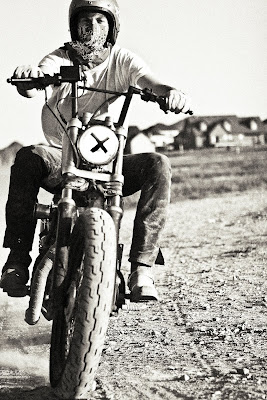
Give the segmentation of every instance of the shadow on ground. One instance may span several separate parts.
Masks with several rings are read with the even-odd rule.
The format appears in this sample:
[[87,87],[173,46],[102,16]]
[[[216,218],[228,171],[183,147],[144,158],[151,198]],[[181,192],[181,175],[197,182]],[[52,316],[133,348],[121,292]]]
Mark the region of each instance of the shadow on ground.
[[46,386],[42,386],[36,389],[24,390],[23,391],[20,387],[12,389],[8,389],[8,391],[7,392],[3,391],[3,393],[0,393],[0,400],[12,400],[16,399],[25,400],[58,400],[56,396],[53,393],[50,387]]

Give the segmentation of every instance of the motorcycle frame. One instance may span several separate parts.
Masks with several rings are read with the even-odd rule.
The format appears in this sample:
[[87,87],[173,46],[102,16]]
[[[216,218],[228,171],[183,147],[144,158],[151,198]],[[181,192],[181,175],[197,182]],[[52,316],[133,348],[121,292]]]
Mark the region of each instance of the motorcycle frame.
[[[76,76],[71,83],[72,117],[67,126],[67,131],[63,133],[62,156],[62,167],[63,187],[61,197],[58,203],[58,220],[56,238],[56,248],[53,272],[52,289],[52,301],[54,313],[63,304],[65,296],[65,279],[68,272],[68,245],[72,227],[77,215],[77,207],[73,197],[73,190],[68,183],[73,176],[80,177],[93,182],[109,183],[108,197],[108,201],[105,209],[111,216],[114,222],[117,239],[117,253],[119,245],[119,232],[121,220],[123,213],[121,198],[124,179],[122,172],[123,166],[123,159],[125,143],[127,136],[126,131],[123,126],[133,95],[136,91],[135,87],[130,87],[127,93],[122,93],[125,97],[125,99],[118,122],[114,124],[115,128],[115,132],[118,139],[118,149],[116,157],[113,163],[113,168],[112,173],[97,172],[80,169],[76,164],[74,148],[76,144],[79,133],[82,127],[82,123],[78,116],[78,83],[81,79],[81,74],[80,67],[75,66],[71,72]],[[90,206],[104,207],[105,195],[96,189],[97,194],[91,202]],[[94,124],[103,124],[103,121],[94,120]],[[118,252],[121,253],[121,248]]]

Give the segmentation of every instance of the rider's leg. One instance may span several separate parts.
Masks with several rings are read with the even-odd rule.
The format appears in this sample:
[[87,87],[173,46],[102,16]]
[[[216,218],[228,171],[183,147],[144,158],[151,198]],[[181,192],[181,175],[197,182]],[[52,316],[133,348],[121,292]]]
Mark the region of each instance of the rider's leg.
[[[151,272],[151,268],[155,263],[159,249],[159,242],[165,223],[170,196],[171,174],[170,162],[166,156],[155,153],[148,153],[144,154],[140,154],[125,156],[124,161],[124,169],[125,183],[123,191],[125,196],[132,194],[141,189],[141,193],[137,208],[134,224],[132,244],[130,253],[131,271],[129,282],[129,287],[135,300],[157,297],[153,283],[153,276]],[[153,287],[150,291],[145,288],[150,286]]]
[[3,274],[0,282],[0,286],[11,296],[22,296],[26,294],[26,284],[29,277],[28,268],[31,262],[30,252],[32,247],[36,223],[34,216],[34,208],[36,203],[39,190],[58,162],[60,167],[60,157],[51,156],[46,149],[51,149],[47,146],[29,146],[21,149],[17,154],[14,164],[11,169],[10,185],[8,199],[6,207],[6,221],[7,225],[4,240],[4,247],[10,248],[10,253],[6,263],[3,268]]

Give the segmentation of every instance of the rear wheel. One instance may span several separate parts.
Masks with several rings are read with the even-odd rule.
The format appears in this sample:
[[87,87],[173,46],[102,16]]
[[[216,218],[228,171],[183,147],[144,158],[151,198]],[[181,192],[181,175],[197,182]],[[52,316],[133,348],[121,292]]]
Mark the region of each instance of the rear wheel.
[[87,394],[92,388],[101,356],[113,301],[114,288],[116,271],[116,234],[113,221],[109,214],[103,210],[95,208],[89,208],[77,220],[71,238],[69,256],[69,268],[72,272],[69,282],[65,307],[59,310],[53,322],[50,358],[50,378],[51,384],[58,396],[63,399],[85,399]]

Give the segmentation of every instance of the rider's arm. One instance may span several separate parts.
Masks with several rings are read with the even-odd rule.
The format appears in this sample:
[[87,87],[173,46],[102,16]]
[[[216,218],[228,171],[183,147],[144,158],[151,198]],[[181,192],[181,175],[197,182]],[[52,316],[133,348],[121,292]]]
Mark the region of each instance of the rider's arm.
[[190,106],[191,102],[190,98],[184,93],[180,90],[178,90],[173,87],[164,84],[158,80],[155,76],[151,74],[147,74],[139,78],[138,84],[142,89],[147,88],[151,89],[156,95],[166,97],[166,103],[167,109],[176,113],[180,113],[181,112],[185,113],[190,110]]
[[[38,66],[24,66],[18,67],[15,71],[13,76],[17,78],[28,77],[34,77],[34,78],[43,76],[45,74],[53,76],[55,74],[60,72],[60,66],[68,66],[73,65],[66,51],[62,48],[59,49],[57,49],[43,58],[40,62]],[[34,88],[30,88],[28,84],[20,83],[17,87],[18,92],[25,97],[34,97],[38,91]]]

